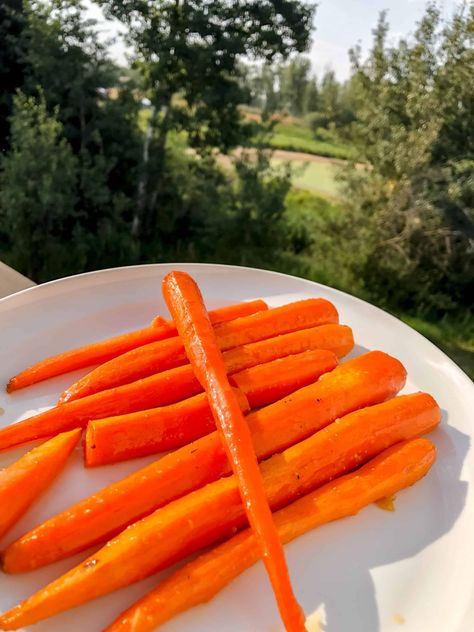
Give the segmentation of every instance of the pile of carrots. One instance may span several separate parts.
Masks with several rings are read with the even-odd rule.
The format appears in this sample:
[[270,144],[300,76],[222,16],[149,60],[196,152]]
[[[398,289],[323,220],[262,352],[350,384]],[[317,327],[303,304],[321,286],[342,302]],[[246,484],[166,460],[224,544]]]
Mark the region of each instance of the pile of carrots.
[[428,472],[437,455],[434,444],[421,437],[438,426],[442,414],[430,394],[398,395],[406,381],[406,370],[398,360],[378,350],[339,363],[355,346],[350,327],[340,324],[336,307],[325,299],[308,299],[271,309],[260,299],[208,311],[196,282],[184,272],[171,272],[163,280],[163,294],[173,320],[156,317],[149,327],[53,356],[12,377],[6,388],[10,393],[67,372],[98,365],[61,394],[56,407],[0,430],[0,451],[34,441],[44,441],[0,473],[0,538],[7,534],[58,475],[82,436],[85,466],[94,467],[163,452],[168,454],[67,508],[9,544],[0,555],[4,573],[32,571],[97,545],[96,553],[0,617],[0,631],[22,628],[145,578],[206,547],[212,547],[174,573],[126,610],[106,629],[110,632],[152,630],[177,614],[210,598],[258,559],[263,559],[286,631],[304,632],[306,618],[294,595],[282,545],[319,525],[347,516],[416,482]]

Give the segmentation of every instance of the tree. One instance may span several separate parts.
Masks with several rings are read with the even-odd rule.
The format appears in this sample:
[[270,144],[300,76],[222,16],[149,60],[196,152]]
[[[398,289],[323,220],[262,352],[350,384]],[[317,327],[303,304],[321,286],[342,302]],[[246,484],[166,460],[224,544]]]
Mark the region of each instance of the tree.
[[462,6],[447,24],[442,23],[438,9],[430,4],[412,39],[390,48],[387,44],[388,25],[383,13],[374,32],[374,44],[367,61],[361,62],[360,51],[353,51],[354,77],[353,93],[355,97],[357,120],[351,127],[352,141],[357,145],[359,156],[370,164],[370,169],[361,172],[349,171],[345,179],[350,220],[355,228],[358,241],[364,244],[360,272],[372,292],[390,305],[416,311],[422,310],[440,313],[470,306],[472,302],[474,271],[474,180],[473,128],[474,124],[474,7]]
[[13,109],[13,98],[16,91],[22,84],[25,72],[25,63],[22,58],[21,41],[21,36],[25,23],[22,0],[4,0],[0,5],[0,84],[1,88],[0,95],[0,153],[9,148],[10,117]]
[[295,116],[302,116],[306,111],[306,101],[307,91],[311,81],[311,64],[308,58],[297,56],[280,69],[279,78],[280,76],[280,85],[281,101],[284,108],[288,109],[289,112]]
[[14,111],[11,123],[11,150],[0,162],[0,210],[3,228],[15,247],[1,254],[11,263],[37,282],[48,278],[51,266],[55,269],[60,260],[63,271],[67,272],[78,253],[74,241],[75,212],[77,177],[77,162],[69,145],[62,135],[62,126],[56,115],[48,116],[44,98],[37,100],[19,93],[14,100]]
[[[136,64],[141,70],[146,88],[153,107],[149,122],[150,129],[149,160],[142,163],[140,195],[134,220],[135,235],[147,239],[154,238],[166,172],[166,140],[171,131],[185,131],[190,145],[201,153],[205,153],[215,146],[225,152],[246,138],[246,127],[239,114],[238,106],[242,98],[242,91],[238,79],[239,64],[245,56],[258,60],[272,60],[306,48],[309,42],[313,11],[313,7],[295,0],[239,0],[233,3],[222,0],[159,0],[155,2],[107,0],[98,0],[108,14],[122,21],[127,27],[129,42],[135,49]],[[149,171],[153,163],[153,177]]]

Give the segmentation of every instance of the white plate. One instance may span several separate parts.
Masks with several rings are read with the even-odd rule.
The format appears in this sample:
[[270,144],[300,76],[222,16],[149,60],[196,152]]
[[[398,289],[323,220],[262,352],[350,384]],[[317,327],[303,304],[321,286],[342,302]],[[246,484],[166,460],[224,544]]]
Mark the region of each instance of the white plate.
[[[356,354],[365,349],[381,349],[398,357],[408,369],[409,381],[405,391],[426,390],[434,395],[445,413],[442,425],[432,436],[440,453],[431,473],[414,487],[398,494],[395,514],[370,506],[354,517],[317,529],[285,547],[296,592],[307,614],[321,606],[326,612],[328,632],[469,632],[474,629],[474,462],[471,437],[474,386],[466,375],[436,347],[406,325],[377,308],[338,291],[305,280],[254,269],[212,265],[176,264],[145,266],[108,270],[60,280],[24,291],[0,301],[0,384],[31,363],[66,349],[146,325],[155,314],[166,312],[161,294],[161,278],[172,269],[186,269],[199,281],[210,308],[246,299],[263,298],[272,306],[312,296],[322,296],[336,303],[342,322],[352,325],[358,345]],[[282,630],[263,568],[260,563],[241,576],[209,603],[179,616],[161,628],[165,632],[199,632],[217,630],[228,632],[272,632]],[[153,457],[90,471],[83,470],[79,448],[60,478],[1,544],[5,545],[47,517],[153,459]],[[155,576],[131,587],[41,623],[34,628],[39,632],[97,632],[135,599],[158,582]],[[0,406],[6,410],[0,421],[3,426],[54,404],[59,393],[75,376],[68,375],[8,396],[1,391]],[[0,577],[0,610],[7,609],[85,557],[83,554],[26,575]],[[7,465],[23,453],[24,449],[0,455],[0,466]]]

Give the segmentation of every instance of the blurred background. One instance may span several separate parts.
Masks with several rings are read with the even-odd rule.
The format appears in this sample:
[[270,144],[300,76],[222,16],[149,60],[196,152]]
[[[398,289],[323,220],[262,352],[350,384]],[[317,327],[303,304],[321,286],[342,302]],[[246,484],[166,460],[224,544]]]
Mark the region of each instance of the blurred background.
[[360,296],[396,314],[436,342],[473,377],[474,373],[474,7],[472,2],[399,0],[320,0],[319,5],[301,0],[0,0],[0,260],[37,282],[96,269],[147,262],[190,261],[229,263],[272,269],[312,279]]

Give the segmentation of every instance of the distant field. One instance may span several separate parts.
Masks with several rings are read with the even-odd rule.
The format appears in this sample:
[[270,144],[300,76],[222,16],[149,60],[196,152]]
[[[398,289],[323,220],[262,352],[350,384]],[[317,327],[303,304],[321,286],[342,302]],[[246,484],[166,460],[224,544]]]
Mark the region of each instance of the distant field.
[[[294,187],[315,193],[336,198],[338,197],[338,185],[335,178],[339,167],[336,163],[328,162],[309,162],[302,160],[291,160],[293,171],[292,182]],[[281,158],[274,157],[271,162],[276,166],[287,161]]]
[[[342,159],[351,159],[355,158],[355,153],[353,148],[333,140],[329,132],[323,131],[327,138],[315,138],[314,134],[303,120],[287,117],[274,126],[272,135],[267,142],[267,146],[279,149],[301,152],[328,157]],[[247,113],[247,118],[254,118],[259,115],[253,113]]]

